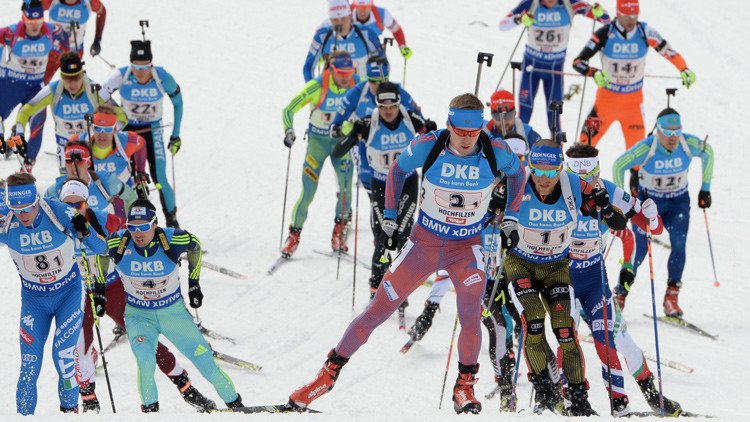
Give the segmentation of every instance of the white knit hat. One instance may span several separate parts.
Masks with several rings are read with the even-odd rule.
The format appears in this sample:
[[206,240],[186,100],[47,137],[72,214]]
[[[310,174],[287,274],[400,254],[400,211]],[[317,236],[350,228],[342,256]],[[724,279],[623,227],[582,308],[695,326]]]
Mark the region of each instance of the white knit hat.
[[89,191],[88,187],[79,181],[75,180],[67,180],[63,185],[61,189],[60,195],[60,199],[64,201],[64,199],[70,196],[77,196],[81,197],[85,202],[89,196]]
[[351,15],[351,10],[349,4],[347,0],[328,0],[328,4],[329,18],[342,18]]

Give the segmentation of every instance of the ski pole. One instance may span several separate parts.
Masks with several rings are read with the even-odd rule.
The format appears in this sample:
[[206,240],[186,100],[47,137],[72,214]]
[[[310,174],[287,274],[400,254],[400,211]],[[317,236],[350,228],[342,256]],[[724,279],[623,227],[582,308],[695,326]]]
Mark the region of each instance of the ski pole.
[[22,144],[20,136],[13,136],[6,141],[7,146],[13,151],[21,167],[21,172],[30,173],[21,157],[21,153],[18,149]]
[[500,78],[497,84],[495,91],[499,90],[501,84],[505,74],[519,45],[521,40],[526,32],[528,28],[525,26],[520,34],[507,62],[504,68]]
[[[342,239],[345,241],[347,237],[347,229],[348,221],[345,220],[346,212],[346,202],[347,200],[346,193],[348,182],[348,178],[345,174],[344,181],[343,192],[339,191],[342,196],[342,209],[340,219],[340,223],[344,224],[339,238],[338,253],[336,276],[336,280],[339,280],[340,267],[342,251]],[[357,264],[355,259],[353,264],[356,272],[356,266]]]
[[144,43],[146,40],[145,31],[146,30],[144,29],[149,27],[149,20],[139,20],[139,26],[140,24],[143,39]]
[[707,212],[705,208],[703,210],[704,215],[704,219],[706,230],[709,248],[712,265],[714,277],[715,279],[714,284],[713,282],[714,287],[720,287],[720,283],[717,276],[715,262],[712,245],[707,216]]
[[[612,378],[610,358],[609,335],[608,302],[607,299],[608,286],[606,277],[604,260],[600,260],[600,266],[602,302],[605,343],[605,349],[607,370],[608,382],[608,392],[610,408],[610,414],[614,416],[614,408],[612,390]],[[599,235],[600,254],[604,256],[603,244],[604,240],[601,225],[602,220],[600,211],[597,215],[597,219]]]
[[112,69],[114,69],[117,67],[99,54],[98,54],[94,57],[98,57],[101,60],[108,66]]
[[511,65],[512,73],[512,93],[515,100],[516,97],[516,70],[521,70],[522,68],[522,62],[511,62],[510,67]]
[[175,165],[175,158],[174,154],[170,154],[171,158],[171,166],[172,182],[172,186],[174,199],[175,205],[176,203],[176,186]]
[[477,55],[477,59],[478,67],[475,85],[474,95],[478,96],[479,85],[480,83],[483,63],[485,62],[487,63],[487,67],[491,67],[494,55],[491,53],[487,53],[479,52]]
[[[579,107],[579,113],[577,118],[576,127],[576,131],[575,133],[578,137],[580,133],[580,121],[582,116],[583,104],[585,99],[585,95],[588,78],[584,78]],[[592,33],[596,32],[595,31],[596,25],[596,19],[592,19]]]
[[615,239],[616,236],[613,235],[607,248],[606,251],[604,258],[604,260],[605,262],[613,246]]
[[359,205],[360,182],[358,177],[356,189],[355,214],[355,225],[354,248],[354,258],[353,271],[352,294],[352,315],[354,315],[355,306],[356,286],[357,263],[358,251],[358,227]]
[[446,364],[441,394],[440,398],[439,409],[441,409],[444,395],[447,378],[449,368],[452,354],[457,327],[459,320],[458,313],[455,318],[448,356],[447,362]]
[[[291,148],[289,148],[287,161],[285,182],[284,191],[284,195],[282,213],[281,227],[280,238],[280,244],[279,248],[282,249],[284,231],[285,219],[285,213],[287,202],[288,187],[291,156]],[[308,133],[305,132],[305,139]]]
[[655,340],[658,379],[659,391],[659,396],[660,416],[664,418],[664,403],[662,379],[660,350],[659,345],[658,329],[656,313],[655,288],[652,248],[652,236],[649,224],[646,225],[647,242],[651,287],[652,312]]
[[99,319],[94,302],[93,291],[91,284],[91,280],[88,261],[86,253],[84,249],[85,247],[81,240],[81,254],[85,277],[87,286],[89,290],[88,294],[89,298],[94,322],[94,326],[100,349],[100,354],[102,358],[103,366],[111,405],[113,413],[116,413],[116,410],[108,371],[108,367],[106,359],[103,345],[99,328]]

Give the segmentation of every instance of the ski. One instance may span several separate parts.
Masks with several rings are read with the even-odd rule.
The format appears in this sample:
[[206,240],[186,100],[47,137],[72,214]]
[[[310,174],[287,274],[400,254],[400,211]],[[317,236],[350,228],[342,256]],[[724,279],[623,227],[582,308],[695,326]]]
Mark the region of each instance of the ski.
[[255,372],[259,372],[262,368],[261,366],[227,355],[223,353],[213,350],[213,355],[215,358],[227,363]]
[[[334,251],[328,252],[314,249],[313,252],[322,255],[338,259],[339,257],[339,253]],[[354,260],[353,257],[346,252],[342,252],[340,255],[341,259],[346,261],[353,264]],[[358,258],[357,260],[357,264],[363,267],[368,270],[371,270],[371,265],[362,260]]]
[[496,395],[500,393],[500,386],[498,385],[496,385],[493,390],[489,393],[485,395],[486,400],[487,399],[491,399],[495,397]]
[[[693,373],[695,369],[679,362],[668,360],[662,359],[661,364],[676,370],[687,373]],[[656,363],[657,361],[656,357],[650,352],[646,351],[642,351],[644,357],[648,360]],[[588,343],[594,343],[593,337],[590,335],[586,335],[579,338],[582,339],[581,340]]]
[[212,413],[218,412],[221,413],[244,413],[248,414],[259,413],[322,413],[322,412],[308,408],[304,408],[295,407],[287,403],[288,404],[273,405],[251,406],[237,408],[217,409],[208,411]]
[[[718,338],[718,335],[713,335],[693,324],[679,317],[669,316],[661,316],[657,318],[659,321],[676,327],[685,329],[687,331],[715,340]],[[652,320],[652,316],[644,313],[643,315],[648,318]]]
[[112,330],[115,335],[114,339],[102,350],[106,354],[110,350],[119,344],[122,340],[126,339],[126,330],[118,326],[117,326]]
[[[660,417],[660,411],[632,411],[624,417]],[[716,416],[696,413],[692,412],[682,411],[678,417],[706,418],[712,419],[717,417]]]
[[227,341],[234,345],[236,345],[236,340],[232,338],[225,336],[222,335],[212,330],[208,329],[201,325],[199,325],[201,333],[208,337],[216,340]]
[[672,249],[671,244],[668,243],[655,237],[652,237],[652,242],[665,248],[670,250]]
[[243,280],[247,280],[248,276],[231,270],[215,264],[202,260],[201,262],[201,266],[210,270],[238,279]]
[[410,338],[404,345],[400,350],[401,353],[404,354],[408,352],[415,343],[415,340],[412,338]]
[[268,275],[272,275],[280,266],[286,262],[287,262],[291,259],[281,256],[275,262],[272,266],[267,272]]

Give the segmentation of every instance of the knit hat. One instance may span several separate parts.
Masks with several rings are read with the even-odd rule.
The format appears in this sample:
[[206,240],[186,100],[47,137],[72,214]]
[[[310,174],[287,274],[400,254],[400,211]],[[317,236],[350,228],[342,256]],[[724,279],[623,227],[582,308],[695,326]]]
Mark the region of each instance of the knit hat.
[[151,44],[150,40],[143,41],[141,40],[134,40],[130,42],[131,46],[130,61],[151,61],[152,59]]
[[338,18],[342,18],[348,16],[350,16],[351,12],[350,6],[346,0],[328,0],[328,10],[329,18],[333,19]]

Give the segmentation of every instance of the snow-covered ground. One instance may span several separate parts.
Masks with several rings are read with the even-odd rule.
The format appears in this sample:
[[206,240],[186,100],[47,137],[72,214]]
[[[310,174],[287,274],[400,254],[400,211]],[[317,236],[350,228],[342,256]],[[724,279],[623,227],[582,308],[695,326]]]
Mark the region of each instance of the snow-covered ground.
[[[225,365],[246,405],[284,402],[293,389],[311,379],[351,319],[352,266],[342,262],[341,277],[336,280],[336,261],[312,252],[328,249],[336,188],[330,167],[325,170],[296,257],[270,278],[265,272],[277,256],[287,150],[282,144],[281,110],[303,84],[301,69],[313,31],[326,15],[324,0],[185,1],[109,0],[102,54],[117,66],[127,64],[129,40],[140,38],[138,19],[150,19],[155,63],[166,67],[180,83],[184,97],[183,148],[175,161],[180,223],[200,237],[211,261],[249,275],[245,282],[204,270],[202,280],[206,298],[201,313],[205,326],[237,340],[237,346],[214,340],[215,349],[264,365],[260,375]],[[745,284],[749,266],[742,263],[740,244],[750,236],[742,210],[750,206],[750,190],[733,183],[749,160],[745,140],[748,55],[744,54],[745,1],[723,0],[720,8],[698,0],[644,0],[640,17],[658,29],[685,58],[697,75],[697,84],[688,91],[681,87],[672,104],[681,112],[686,132],[709,136],[716,153],[712,194],[715,202],[709,214],[721,288],[714,288],[702,213],[694,204],[681,303],[688,319],[720,336],[715,341],[660,325],[661,355],[696,368],[692,375],[663,368],[664,391],[690,411],[712,414],[733,422],[750,419],[744,400],[749,375],[745,357],[749,344]],[[406,355],[397,352],[408,337],[398,331],[395,316],[379,328],[345,368],[335,390],[314,404],[323,415],[258,415],[255,419],[318,420],[455,420],[448,389],[442,411],[437,408],[455,311],[454,294],[449,293],[428,335]],[[499,32],[495,25],[515,1],[379,0],[401,23],[415,56],[409,61],[406,85],[428,117],[444,123],[449,100],[456,94],[473,91],[478,50],[496,54],[494,66],[484,71],[480,94],[488,99],[521,30]],[[0,317],[0,380],[0,420],[15,420],[15,383],[19,366],[17,330],[20,300],[18,279],[7,253],[0,254],[0,292],[8,308]],[[118,415],[111,416],[103,376],[97,382],[103,414],[77,416],[89,419],[126,421],[140,416],[134,357],[126,345],[107,353]],[[625,312],[633,336],[645,350],[654,352],[652,323],[640,314],[651,310],[648,270],[643,267]],[[157,374],[162,412],[147,419],[242,419],[243,415],[198,415],[185,404],[165,376]],[[40,380],[37,413],[43,420],[62,419],[57,412],[56,376],[48,351]],[[593,345],[584,343],[592,406],[606,415],[608,406]],[[645,111],[649,128],[665,103],[664,88],[679,86],[676,81],[651,79],[646,82]],[[527,407],[531,384],[519,377],[520,414],[498,416],[496,401],[484,400],[484,412],[476,419],[533,418]],[[611,176],[610,164],[624,147],[616,124],[600,144],[605,176]],[[293,150],[287,214],[299,193],[304,144],[299,140]],[[368,257],[372,250],[366,194],[360,193],[360,255]],[[656,291],[659,308],[665,287],[668,250],[654,246]],[[591,21],[578,18],[571,36],[569,57],[575,55],[588,39]],[[42,186],[52,183],[56,171],[53,157],[41,154],[35,172]],[[477,394],[483,396],[493,388],[490,360],[483,350]],[[651,51],[648,64],[649,74],[677,75],[675,68]],[[18,20],[20,0],[0,2],[0,25]],[[100,60],[86,56],[88,74],[98,81],[104,81],[111,70]],[[198,389],[219,402],[218,396],[185,358],[180,357]],[[420,313],[428,289],[420,288],[413,295],[407,310],[408,324]],[[368,302],[367,271],[357,271],[357,312]],[[562,126],[573,133],[580,96],[567,103]],[[626,386],[634,410],[648,410],[636,384],[628,376]],[[402,58],[391,50],[392,80],[402,80]],[[696,198],[701,172],[696,160],[690,178],[692,198]],[[608,261],[610,277],[616,280],[619,245]],[[43,150],[53,151],[52,125],[48,122]],[[300,136],[306,126],[306,112],[299,112],[295,126]],[[0,163],[2,175],[18,169],[12,161]],[[589,83],[585,98],[585,109],[593,103],[594,91]],[[544,113],[537,111],[531,123],[544,128]],[[103,327],[104,342],[112,338],[110,321]],[[455,354],[449,377],[449,390],[456,375]],[[604,0],[605,7],[613,12],[615,0]],[[566,84],[583,82],[581,78],[568,78]],[[94,38],[91,22],[87,44]]]

